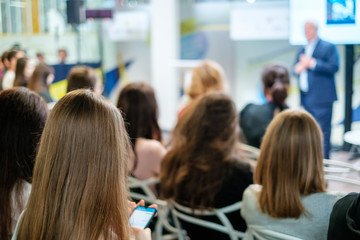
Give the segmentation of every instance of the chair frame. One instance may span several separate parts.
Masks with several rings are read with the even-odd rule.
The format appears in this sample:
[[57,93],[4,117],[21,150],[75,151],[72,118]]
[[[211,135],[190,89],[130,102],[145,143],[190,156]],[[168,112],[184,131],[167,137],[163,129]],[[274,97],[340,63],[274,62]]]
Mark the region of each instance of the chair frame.
[[[140,180],[131,176],[128,178],[129,184],[129,188],[140,188],[145,193],[143,194],[129,191],[131,192],[129,194],[132,199],[139,200],[144,200],[148,203],[152,204],[156,204],[158,207],[157,211],[158,217],[157,222],[155,226],[155,234],[156,240],[168,240],[177,239],[178,231],[175,227],[171,226],[167,220],[168,215],[170,210],[169,210],[167,202],[162,200],[158,199],[150,188],[150,185],[153,185],[159,183],[159,179],[154,177],[144,180]],[[163,235],[163,230],[168,230],[169,234]]]
[[[206,210],[192,209],[184,206],[174,201],[169,202],[170,209],[173,215],[176,228],[178,228],[178,239],[183,240],[187,239],[184,229],[182,229],[179,219],[202,227],[210,229],[227,234],[228,234],[231,240],[235,240],[242,239],[245,235],[245,233],[234,229],[232,225],[226,215],[228,213],[236,211],[240,212],[242,202],[238,202],[228,206],[221,208],[210,210]],[[200,216],[216,216],[220,220],[221,224],[208,221],[194,217],[193,215]]]
[[277,232],[271,230],[265,229],[263,227],[255,225],[248,225],[247,235],[250,239],[254,239],[255,236],[256,240],[265,240],[269,239],[265,237],[270,237],[275,238],[279,240],[303,240],[300,238],[294,237],[283,233]]
[[[352,172],[356,172],[360,175],[360,167],[354,166],[354,164],[352,164],[340,161],[324,159],[324,163],[325,165],[324,169],[325,173],[325,179],[327,180],[334,181],[351,184],[360,186],[360,180],[353,179],[346,177],[340,175],[345,175]],[[334,175],[336,174],[341,174],[339,175]]]

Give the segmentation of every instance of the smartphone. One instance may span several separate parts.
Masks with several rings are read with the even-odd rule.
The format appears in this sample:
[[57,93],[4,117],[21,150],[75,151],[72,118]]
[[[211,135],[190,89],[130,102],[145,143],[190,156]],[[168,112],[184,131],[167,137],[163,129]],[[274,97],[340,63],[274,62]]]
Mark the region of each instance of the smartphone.
[[143,229],[145,229],[148,225],[154,216],[155,216],[156,210],[155,208],[148,208],[140,206],[137,206],[130,217],[129,222],[131,226],[139,227]]

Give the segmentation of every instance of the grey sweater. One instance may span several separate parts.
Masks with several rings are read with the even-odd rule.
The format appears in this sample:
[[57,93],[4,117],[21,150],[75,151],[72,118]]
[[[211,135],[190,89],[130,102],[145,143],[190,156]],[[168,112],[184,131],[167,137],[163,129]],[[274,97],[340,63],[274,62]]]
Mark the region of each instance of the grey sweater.
[[[329,222],[329,219],[333,206],[337,200],[344,196],[344,194],[338,193],[334,194],[328,193],[317,193],[302,197],[302,202],[305,208],[311,215],[309,216],[304,214],[297,219],[293,218],[288,218],[280,219],[271,217],[267,214],[263,213],[260,208],[258,202],[258,197],[262,187],[259,185],[253,184],[246,189],[243,196],[241,214],[248,225],[254,225],[273,231],[285,234],[302,239],[311,240],[326,240]],[[251,239],[251,238],[248,237],[244,240]],[[266,239],[271,239],[267,237]]]

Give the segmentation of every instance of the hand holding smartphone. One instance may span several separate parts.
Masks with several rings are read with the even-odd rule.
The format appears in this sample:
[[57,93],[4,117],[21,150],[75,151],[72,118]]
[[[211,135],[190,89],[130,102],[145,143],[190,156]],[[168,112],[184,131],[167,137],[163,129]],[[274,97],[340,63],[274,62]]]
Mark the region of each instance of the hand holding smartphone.
[[144,229],[146,228],[156,213],[156,209],[154,208],[148,208],[140,206],[137,206],[131,215],[129,221],[130,225],[136,227],[138,227]]

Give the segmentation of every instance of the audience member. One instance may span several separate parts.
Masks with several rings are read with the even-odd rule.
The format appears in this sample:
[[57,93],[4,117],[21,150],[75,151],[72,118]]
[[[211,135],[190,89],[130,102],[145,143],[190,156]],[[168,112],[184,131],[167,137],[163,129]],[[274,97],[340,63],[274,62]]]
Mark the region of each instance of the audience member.
[[221,91],[226,92],[228,87],[226,78],[225,73],[222,67],[218,63],[209,60],[205,60],[201,65],[193,69],[192,74],[192,80],[190,85],[188,89],[186,90],[187,98],[183,98],[183,102],[180,103],[180,110],[178,115],[179,119],[183,114],[190,106],[192,101],[205,94],[216,91]]
[[267,103],[262,105],[248,104],[240,113],[240,125],[247,140],[247,144],[259,148],[261,143],[261,140],[265,133],[267,127],[275,115],[287,108],[285,100],[288,94],[289,86],[290,88],[288,70],[282,65],[273,64],[264,68],[262,75],[263,90]]
[[124,87],[120,93],[117,105],[122,114],[126,124],[126,128],[132,144],[134,152],[134,162],[132,168],[132,173],[136,178],[145,179],[158,176],[160,172],[161,161],[166,153],[166,149],[161,143],[161,130],[157,121],[158,115],[158,108],[154,92],[151,86],[145,83],[131,83]]
[[[230,97],[222,93],[209,93],[198,100],[188,109],[180,119],[174,131],[171,146],[172,147],[164,158],[162,164],[160,179],[161,194],[163,198],[173,200],[192,209],[208,209],[224,207],[242,200],[243,192],[252,181],[253,176],[249,165],[242,162],[234,156],[234,152],[237,139],[237,114],[235,106]],[[191,239],[228,239],[227,235],[199,227],[183,222],[182,224]],[[243,231],[247,228],[238,211],[229,214],[228,217],[235,228]],[[218,221],[218,219],[209,218],[210,221]]]
[[93,69],[89,67],[85,66],[76,66],[71,69],[67,79],[68,83],[67,88],[67,92],[68,92],[79,89],[89,89],[95,93],[99,95],[101,95],[103,90],[102,87],[99,77]]
[[54,79],[54,69],[51,67],[45,64],[39,64],[35,69],[33,74],[29,81],[28,88],[36,92],[48,103],[54,102],[53,98],[51,97],[49,92],[49,88]]
[[268,127],[263,140],[260,154],[254,175],[254,182],[260,185],[250,185],[244,193],[241,212],[249,228],[253,225],[302,239],[315,239],[319,240],[326,239],[330,214],[333,206],[340,196],[326,192],[324,176],[322,144],[322,133],[314,118],[305,111],[286,110],[277,115]]
[[[16,229],[14,238],[19,240],[28,239],[114,239],[130,240],[127,182],[128,170],[127,166],[129,155],[130,146],[122,117],[117,108],[103,98],[87,90],[76,90],[66,95],[57,102],[50,115],[43,132],[35,165],[32,189],[27,207],[19,221]],[[141,240],[150,239],[150,231],[136,228],[135,239]]]
[[30,193],[33,169],[37,146],[39,140],[48,115],[48,111],[45,102],[35,93],[25,88],[14,88],[0,92],[0,174],[0,239],[11,239],[11,237],[20,214],[25,207]]
[[330,219],[328,234],[328,240],[334,240],[343,239],[352,240],[356,240],[360,239],[360,193],[351,193],[346,196],[338,201],[334,206],[331,214]]
[[39,52],[37,52],[36,55],[37,60],[38,64],[45,64],[45,58],[43,53]]
[[58,52],[59,60],[60,64],[65,64],[67,56],[67,52],[66,50],[62,48],[63,49],[59,49]]
[[9,67],[10,69],[10,64],[7,58],[8,55],[10,51],[5,51],[1,56],[1,60],[5,68],[5,71],[4,74]]
[[2,84],[2,88],[3,90],[8,89],[13,87],[15,78],[15,74],[17,62],[17,51],[13,50],[8,52],[7,57],[8,67],[6,72],[3,77]]
[[27,85],[33,73],[35,68],[35,64],[34,60],[30,58],[24,57],[17,60],[15,75],[14,86],[19,87],[24,86],[22,87],[27,87]]

